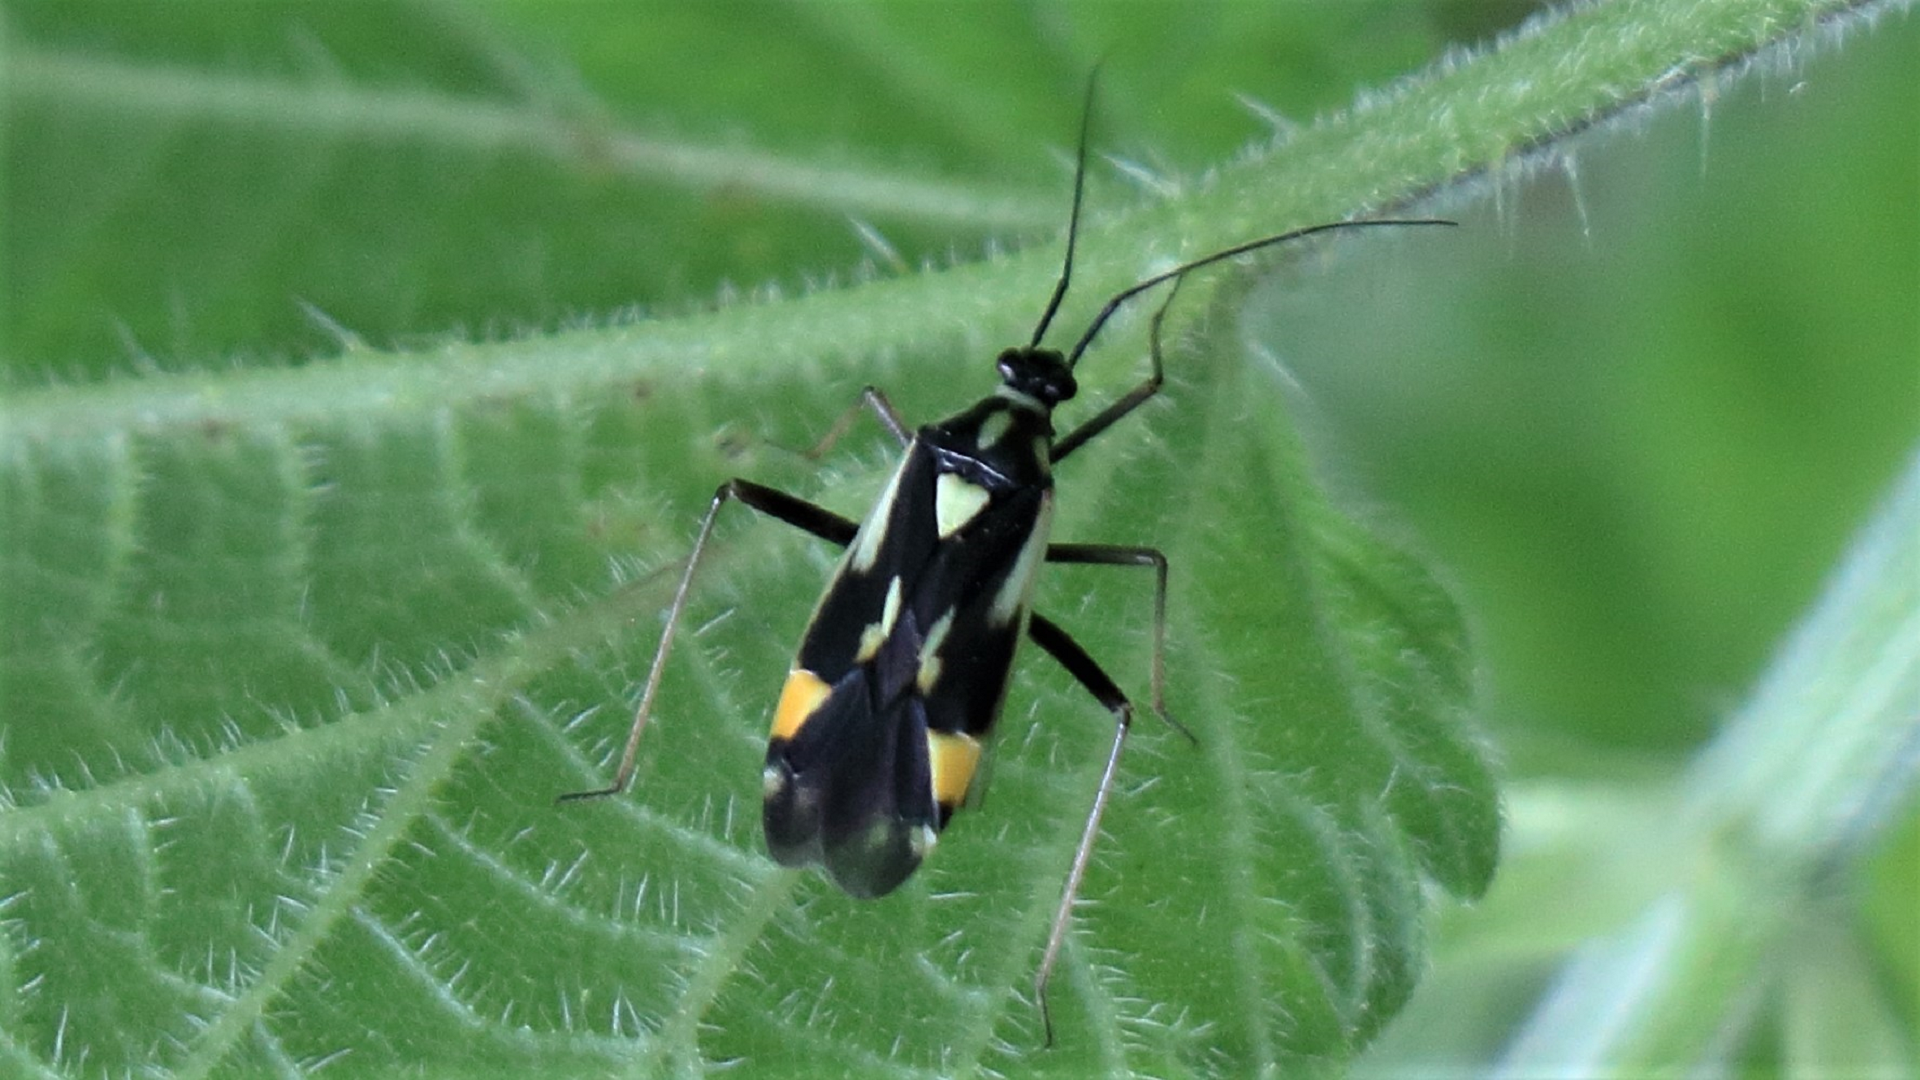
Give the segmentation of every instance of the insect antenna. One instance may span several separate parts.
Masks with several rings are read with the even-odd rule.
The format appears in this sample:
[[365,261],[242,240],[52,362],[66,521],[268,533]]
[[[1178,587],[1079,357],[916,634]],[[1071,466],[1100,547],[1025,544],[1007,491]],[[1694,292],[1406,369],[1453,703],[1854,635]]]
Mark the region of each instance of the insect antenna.
[[1387,226],[1455,226],[1457,222],[1444,219],[1373,219],[1317,224],[1245,242],[1193,260],[1139,282],[1114,295],[1100,310],[1066,356],[1067,366],[1071,369],[1112,315],[1128,301],[1159,284],[1178,279],[1195,270],[1251,252],[1334,230]]
[[1099,70],[1097,65],[1088,80],[1077,149],[1074,186],[1064,264],[1059,278],[1029,343],[1030,348],[1038,346],[1057,312],[1069,287],[1074,258],[1084,185],[1091,118],[1098,80]]

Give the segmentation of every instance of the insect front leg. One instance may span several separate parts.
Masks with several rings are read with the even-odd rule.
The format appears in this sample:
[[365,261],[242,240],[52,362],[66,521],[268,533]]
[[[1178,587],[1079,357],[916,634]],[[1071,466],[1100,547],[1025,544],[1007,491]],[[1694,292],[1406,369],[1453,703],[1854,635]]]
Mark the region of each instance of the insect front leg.
[[1164,319],[1183,280],[1175,277],[1166,297],[1150,320],[1150,374],[1142,383],[1055,442],[1051,454],[1051,460],[1056,464],[1080,447],[1132,412],[1159,392],[1164,382],[1162,352],[1162,328]]
[[857,531],[857,524],[803,499],[751,481],[735,478],[719,486],[703,519],[668,612],[667,618],[613,782],[603,788],[560,795],[560,803],[616,795],[627,787],[634,771],[638,745],[651,714],[653,702],[687,601],[694,575],[703,557],[720,509],[734,499],[760,512],[845,548]]

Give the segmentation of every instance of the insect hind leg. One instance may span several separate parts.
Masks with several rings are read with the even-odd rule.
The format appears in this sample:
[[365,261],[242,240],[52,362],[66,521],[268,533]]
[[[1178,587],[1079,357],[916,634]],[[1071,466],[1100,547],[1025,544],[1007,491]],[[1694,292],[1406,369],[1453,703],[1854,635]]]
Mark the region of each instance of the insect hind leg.
[[1063,888],[1061,899],[1051,924],[1045,950],[1034,981],[1034,995],[1041,1015],[1047,1046],[1053,1043],[1053,1030],[1046,995],[1048,983],[1070,924],[1072,909],[1089,864],[1101,821],[1114,783],[1125,740],[1131,725],[1133,706],[1125,694],[1088,653],[1065,631],[1047,618],[1034,613],[1029,621],[1028,636],[1067,670],[1091,694],[1115,716],[1115,735]]
[[844,548],[857,532],[857,524],[806,500],[754,482],[735,478],[717,488],[703,519],[669,609],[665,625],[614,778],[607,787],[559,795],[558,802],[580,801],[619,794],[632,780],[639,742],[650,718],[654,701],[696,571],[700,564],[722,507],[736,500],[760,512]]
[[[1128,697],[1076,640],[1052,621],[1035,612],[1029,622],[1028,635],[1116,718],[1115,736],[1062,893],[1035,982],[1035,994],[1049,1046],[1052,1041],[1052,1024],[1046,1000],[1046,987],[1070,923],[1072,907],[1085,874],[1114,780],[1124,743],[1131,726],[1133,706]],[[1156,575],[1151,681],[1152,707],[1157,715],[1196,744],[1194,734],[1170,715],[1164,705],[1164,654],[1168,561],[1163,552],[1151,547],[1060,543],[1049,545],[1046,558],[1049,563],[1090,565],[1152,567]]]

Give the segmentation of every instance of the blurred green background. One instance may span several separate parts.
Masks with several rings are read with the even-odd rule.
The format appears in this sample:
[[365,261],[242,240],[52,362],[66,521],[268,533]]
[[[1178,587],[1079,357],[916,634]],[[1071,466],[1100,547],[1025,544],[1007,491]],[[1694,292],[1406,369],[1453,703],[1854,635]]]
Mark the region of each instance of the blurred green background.
[[[7,388],[221,366],[238,357],[308,364],[337,352],[342,331],[382,347],[535,333],[620,313],[697,310],[732,288],[793,290],[976,257],[993,244],[1052,240],[1080,90],[1093,59],[1107,56],[1097,145],[1120,161],[1095,177],[1095,199],[1138,201],[1272,134],[1275,116],[1299,123],[1521,21],[1531,5],[1460,2],[1162,5],[406,4],[261,3],[189,6],[13,0],[5,5],[6,165],[0,227],[0,356]],[[1387,1060],[1419,1060],[1433,1030],[1452,1028],[1463,1058],[1496,1044],[1564,940],[1523,924],[1545,894],[1504,900],[1560,825],[1530,817],[1542,793],[1600,790],[1613,800],[1659,791],[1741,699],[1920,436],[1920,24],[1903,13],[1814,38],[1674,107],[1604,125],[1532,164],[1440,194],[1434,207],[1468,227],[1375,261],[1286,274],[1250,300],[1246,333],[1293,376],[1325,470],[1378,520],[1433,556],[1469,611],[1480,651],[1486,724],[1512,775],[1516,872],[1482,911],[1457,915],[1435,979],[1455,996],[1418,999],[1422,1036],[1382,1048]],[[1873,970],[1915,1025],[1917,937],[1897,898],[1920,894],[1920,837],[1910,810],[1865,879],[1863,918],[1882,945]],[[751,173],[759,160],[920,177],[916,190],[830,206],[789,198]],[[673,148],[727,149],[718,165],[634,168],[619,140],[635,131]],[[471,103],[471,126],[426,138],[407,121],[410,94]],[[946,212],[912,198],[947,182],[972,195]],[[228,97],[175,74],[224,73]]]

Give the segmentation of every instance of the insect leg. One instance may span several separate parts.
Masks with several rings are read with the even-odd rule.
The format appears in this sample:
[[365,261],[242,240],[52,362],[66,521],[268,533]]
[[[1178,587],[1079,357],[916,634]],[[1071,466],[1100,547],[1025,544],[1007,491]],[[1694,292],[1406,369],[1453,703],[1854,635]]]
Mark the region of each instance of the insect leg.
[[816,445],[803,454],[810,460],[816,460],[823,455],[847,433],[857,419],[862,408],[869,410],[903,448],[911,441],[911,433],[903,419],[881,390],[869,384],[863,388],[860,399],[846,409]]
[[1034,984],[1035,999],[1040,1011],[1047,1045],[1053,1042],[1051,1018],[1046,997],[1047,986],[1070,923],[1073,905],[1091,858],[1092,850],[1117,771],[1123,745],[1130,728],[1133,706],[1126,696],[1084,649],[1058,625],[1036,613],[1030,617],[1028,636],[1058,662],[1115,717],[1115,736],[1082,835],[1071,863]]
[[1156,548],[1097,544],[1076,544],[1056,543],[1049,545],[1046,557],[1048,563],[1091,565],[1152,567],[1156,575],[1154,601],[1153,634],[1150,675],[1151,703],[1155,713],[1190,740],[1197,743],[1197,739],[1190,730],[1172,717],[1165,707],[1164,687],[1165,679],[1164,655],[1166,635],[1166,609],[1168,578],[1168,559]]
[[[1115,737],[1056,912],[1035,983],[1035,994],[1049,1046],[1052,1041],[1051,1021],[1044,991],[1070,923],[1072,907],[1088,865],[1131,721],[1133,704],[1091,656],[1064,629],[1036,612],[1029,621],[1028,636],[1067,670],[1081,685],[1115,716]],[[1161,551],[1148,547],[1061,543],[1048,545],[1047,562],[1067,564],[1152,567],[1156,575],[1153,645],[1150,682],[1153,710],[1170,725],[1195,742],[1195,736],[1166,711],[1164,703],[1164,654],[1168,561]]]
[[722,507],[731,499],[844,548],[857,532],[857,524],[812,503],[772,488],[737,478],[726,482],[716,490],[699,530],[670,607],[664,627],[614,779],[607,787],[561,795],[557,801],[566,802],[614,795],[624,790],[632,778],[639,741],[650,717],[653,703],[689,593],[690,587]]
[[1163,371],[1161,334],[1164,318],[1176,295],[1183,279],[1175,278],[1166,298],[1155,312],[1150,322],[1150,348],[1151,372],[1147,379],[1117,400],[1055,442],[1052,449],[1051,460],[1056,463],[1124,417],[1158,393],[1163,383]]

